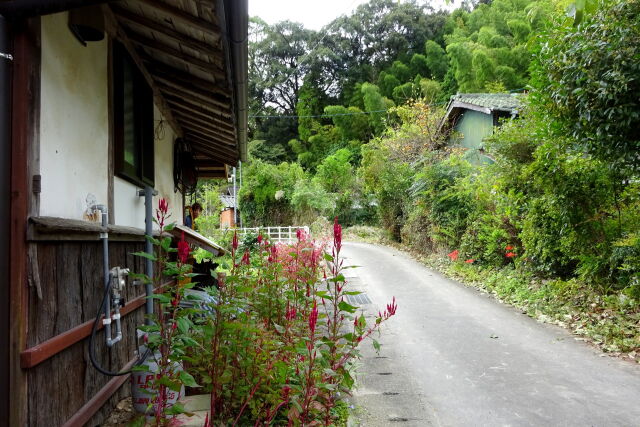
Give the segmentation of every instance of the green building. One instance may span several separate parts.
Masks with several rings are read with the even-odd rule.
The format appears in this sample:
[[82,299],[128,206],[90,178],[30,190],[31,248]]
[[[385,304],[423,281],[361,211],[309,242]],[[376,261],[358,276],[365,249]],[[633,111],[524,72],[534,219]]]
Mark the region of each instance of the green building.
[[484,153],[484,139],[492,134],[494,127],[499,126],[502,120],[515,117],[522,105],[520,101],[521,94],[497,93],[476,93],[474,94],[458,94],[451,97],[445,116],[441,124],[441,129],[451,133],[450,143],[467,149],[467,157],[470,162],[476,164],[489,163],[493,161]]

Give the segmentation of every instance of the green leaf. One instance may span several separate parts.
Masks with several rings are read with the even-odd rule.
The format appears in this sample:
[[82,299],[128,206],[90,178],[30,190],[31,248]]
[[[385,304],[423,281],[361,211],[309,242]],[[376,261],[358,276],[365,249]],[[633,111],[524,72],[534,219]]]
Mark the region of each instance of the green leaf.
[[363,293],[364,292],[358,291],[348,291],[343,293],[346,295],[359,295]]
[[171,231],[175,228],[176,224],[177,223],[171,223],[164,226],[164,231],[170,232]]
[[157,299],[160,303],[164,304],[168,304],[171,303],[172,299],[171,297],[166,294],[155,294],[148,297],[146,298]]
[[350,313],[354,313],[357,311],[358,307],[351,305],[344,301],[342,301],[338,304],[338,308],[342,311],[344,311]]
[[377,353],[379,353],[381,348],[381,346],[379,342],[377,340],[373,339],[373,346]]
[[164,237],[161,243],[161,248],[162,246],[163,250],[168,251],[168,250],[170,247],[172,239],[171,237]]
[[281,334],[283,334],[285,332],[285,328],[282,326],[275,323],[274,324],[274,328]]
[[329,262],[333,262],[334,260],[333,256],[327,253],[324,253],[323,256],[324,260]]
[[194,378],[192,375],[185,371],[180,371],[179,376],[179,378],[184,385],[190,387],[199,387]]
[[157,259],[155,255],[144,252],[135,252],[131,255],[142,257],[153,261],[156,261]]
[[184,317],[182,317],[177,319],[178,330],[182,333],[185,334],[189,331],[190,327],[190,323],[188,319]]

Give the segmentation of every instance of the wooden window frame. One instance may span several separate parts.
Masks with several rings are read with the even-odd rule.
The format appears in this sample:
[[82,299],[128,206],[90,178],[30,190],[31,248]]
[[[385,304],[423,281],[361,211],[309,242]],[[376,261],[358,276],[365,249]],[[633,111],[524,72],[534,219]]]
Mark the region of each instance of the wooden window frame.
[[[155,153],[154,146],[154,112],[153,91],[129,54],[122,44],[114,40],[112,44],[113,60],[111,74],[113,90],[114,174],[129,182],[141,187],[148,186],[154,187],[155,178],[154,157]],[[124,161],[125,152],[124,141],[125,118],[124,105],[124,66],[129,66],[132,71],[133,79],[133,107],[134,147],[137,158],[137,164],[132,165]]]

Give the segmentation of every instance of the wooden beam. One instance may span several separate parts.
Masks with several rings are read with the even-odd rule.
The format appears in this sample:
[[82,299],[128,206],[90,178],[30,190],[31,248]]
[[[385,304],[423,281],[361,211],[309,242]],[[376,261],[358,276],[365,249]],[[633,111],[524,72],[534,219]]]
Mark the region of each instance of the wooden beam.
[[[130,374],[128,374],[112,378],[104,387],[103,387],[87,402],[68,420],[63,425],[63,427],[73,427],[85,425],[93,416],[108,400],[129,378]],[[138,358],[134,358],[123,367],[123,371],[128,370],[133,366],[137,359]]]
[[142,58],[148,63],[148,69],[152,71],[156,77],[173,82],[179,83],[184,87],[193,87],[194,89],[217,94],[222,97],[217,99],[219,102],[230,103],[232,94],[231,88],[228,84],[226,75],[222,75],[218,78],[211,76],[212,78],[226,84],[222,85],[189,74],[186,70],[176,68],[147,56]]
[[216,127],[215,124],[208,123],[201,121],[195,117],[184,116],[177,110],[175,110],[176,116],[183,124],[188,124],[191,126],[198,126],[205,130],[214,134],[221,133],[230,137],[235,140],[235,132]]
[[197,117],[201,120],[207,121],[214,121],[220,126],[233,131],[236,129],[229,122],[223,118],[216,117],[213,113],[207,114],[210,111],[203,112],[202,109],[199,109],[192,107],[179,104],[171,104],[173,110],[180,113],[185,114],[189,117]]
[[208,44],[189,35],[180,32],[169,26],[140,15],[122,7],[112,4],[111,8],[119,20],[123,20],[135,26],[140,26],[154,31],[172,39],[190,48],[207,54],[224,56],[224,54],[221,48]]
[[[37,345],[22,351],[20,355],[21,368],[26,369],[32,368],[91,335],[94,319],[83,323],[61,334],[55,336]],[[143,306],[147,299],[146,295],[142,295],[130,301],[120,310],[121,316],[125,317],[130,313]],[[155,294],[163,291],[166,285],[160,287],[153,290]],[[98,322],[97,330],[101,330],[103,327],[102,321]]]
[[28,424],[28,387],[26,374],[20,367],[20,352],[26,347],[28,330],[28,249],[26,237],[27,221],[31,196],[29,192],[30,185],[29,166],[30,151],[37,138],[35,132],[39,129],[40,81],[41,77],[40,58],[41,51],[40,38],[40,17],[22,21],[15,28],[13,51],[13,70],[11,110],[12,119],[11,126],[11,167],[9,234],[10,245],[9,264],[9,282],[2,285],[9,287],[9,311],[7,316],[9,320],[9,342],[5,344],[9,349],[9,387],[10,393],[9,418],[6,425],[24,426]]
[[211,141],[193,133],[189,133],[185,138],[193,145],[194,149],[201,151],[206,154],[213,154],[218,155],[229,156],[233,158],[237,157],[237,152],[224,147],[217,145]]
[[214,115],[217,114],[214,112],[218,109],[214,105],[209,102],[202,100],[194,100],[196,99],[174,96],[167,94],[166,98],[171,104],[175,104],[185,106],[190,106],[198,111],[202,111],[204,109]]
[[175,109],[176,118],[177,117],[183,122],[191,123],[210,131],[214,132],[219,132],[228,135],[232,138],[235,139],[236,136],[235,129],[227,124],[226,122],[222,122],[217,119],[203,119],[198,116],[182,112],[183,110]]
[[213,134],[208,131],[204,131],[193,126],[188,126],[185,122],[185,129],[187,129],[189,133],[193,134],[198,135],[211,143],[216,143],[221,146],[229,148],[233,150],[235,149],[235,144],[229,140],[225,138],[221,138],[221,135]]
[[235,165],[236,164],[238,159],[237,155],[235,156],[231,156],[217,153],[212,151],[206,150],[206,148],[198,148],[203,152],[204,152],[209,156],[217,160],[219,160],[231,165]]
[[184,96],[185,94],[212,104],[212,109],[216,107],[216,114],[225,116],[226,117],[230,117],[231,106],[231,102],[230,100],[225,103],[217,100],[215,96],[210,96],[210,94],[204,91],[200,91],[184,87],[179,84],[172,83],[162,78],[156,78],[159,86],[164,92],[167,92],[175,96]]
[[209,34],[219,39],[221,35],[221,31],[218,25],[214,23],[193,15],[178,8],[158,0],[138,0],[138,2],[163,13],[171,18],[179,20],[199,30]]
[[170,56],[188,66],[193,66],[198,68],[207,73],[214,73],[222,69],[220,63],[206,61],[183,52],[159,41],[147,37],[131,31],[127,33],[129,39],[134,43],[144,48],[148,48],[164,55]]
[[123,28],[120,27],[116,17],[112,10],[106,5],[101,5],[105,20],[105,29],[109,36],[118,40],[122,43],[149,85],[152,89],[154,97],[154,102],[166,120],[171,126],[177,136],[182,136],[183,132],[178,123],[173,116],[172,113],[160,91],[157,87],[153,78],[147,69],[144,63]]
[[228,141],[227,143],[231,146],[235,146],[235,134],[224,130],[209,126],[203,126],[187,119],[182,121],[183,127],[190,129],[195,129],[199,131],[207,133],[217,137],[222,141]]

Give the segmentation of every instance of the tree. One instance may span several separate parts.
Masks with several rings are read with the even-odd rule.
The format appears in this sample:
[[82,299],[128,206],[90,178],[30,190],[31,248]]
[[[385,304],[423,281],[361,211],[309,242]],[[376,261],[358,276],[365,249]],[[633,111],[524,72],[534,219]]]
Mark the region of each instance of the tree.
[[636,0],[616,2],[611,6],[607,5],[575,27],[568,25],[559,25],[546,44],[542,46],[540,54],[539,85],[540,89],[539,95],[545,100],[547,107],[558,115],[565,129],[569,132],[593,155],[610,163],[614,169],[624,167],[636,172],[640,170],[640,161],[638,154],[640,147],[640,77],[640,2]]

